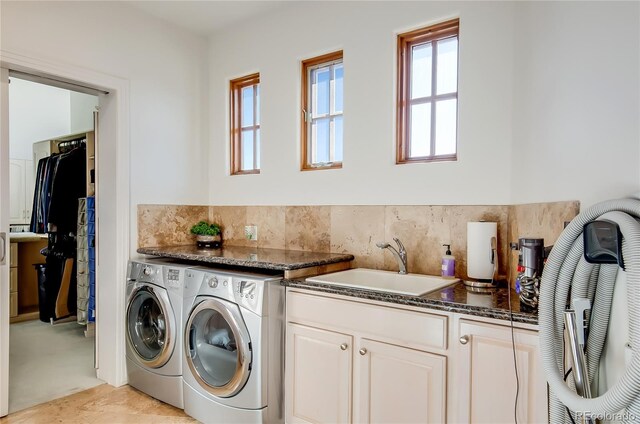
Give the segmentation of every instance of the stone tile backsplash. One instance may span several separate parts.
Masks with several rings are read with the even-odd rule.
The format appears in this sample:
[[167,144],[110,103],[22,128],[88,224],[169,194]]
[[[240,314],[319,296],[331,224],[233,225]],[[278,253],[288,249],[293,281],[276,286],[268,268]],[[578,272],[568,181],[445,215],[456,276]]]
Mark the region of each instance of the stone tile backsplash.
[[[466,279],[466,247],[467,221],[498,221],[499,256],[500,260],[499,274],[514,281],[518,253],[509,251],[509,242],[517,242],[519,236],[543,237],[547,245],[553,244],[562,230],[564,222],[572,219],[579,212],[579,202],[572,201],[528,205],[460,206],[201,206],[138,205],[138,247],[151,247],[188,244],[195,242],[189,232],[190,227],[202,218],[222,224],[224,243],[229,245],[325,252],[350,253],[355,256],[354,266],[397,271],[396,261],[391,254],[376,247],[378,241],[392,242],[393,237],[398,237],[404,244],[408,253],[408,272],[439,275],[441,258],[445,251],[441,244],[450,244],[456,259],[456,276]],[[244,235],[244,225],[256,225],[258,229],[258,241],[247,240]]]
[[208,220],[210,214],[208,206],[149,205],[138,205],[138,217],[137,221],[138,237],[138,247],[145,247],[163,246],[174,245],[181,245],[195,243],[195,237],[190,233],[190,229],[193,225],[201,220]]

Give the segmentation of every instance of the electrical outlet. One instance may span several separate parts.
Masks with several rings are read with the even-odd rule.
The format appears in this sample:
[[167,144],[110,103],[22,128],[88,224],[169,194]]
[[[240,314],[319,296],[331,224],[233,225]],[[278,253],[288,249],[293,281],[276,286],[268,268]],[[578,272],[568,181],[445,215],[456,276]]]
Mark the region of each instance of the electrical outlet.
[[257,241],[258,237],[258,229],[256,225],[247,225],[249,226],[245,226],[245,235],[246,239],[254,241]]

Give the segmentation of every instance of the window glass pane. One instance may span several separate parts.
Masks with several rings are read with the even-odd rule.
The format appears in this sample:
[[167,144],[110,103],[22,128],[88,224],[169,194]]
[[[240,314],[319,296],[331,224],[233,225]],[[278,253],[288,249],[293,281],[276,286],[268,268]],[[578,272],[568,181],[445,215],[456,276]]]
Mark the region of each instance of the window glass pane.
[[342,64],[338,64],[340,65],[335,65],[334,69],[335,89],[334,109],[334,113],[339,113],[343,111],[343,76],[344,70]]
[[343,116],[338,116],[334,118],[333,125],[335,145],[335,151],[333,160],[340,162],[343,160]]
[[242,88],[241,95],[242,114],[241,119],[241,126],[253,126],[253,86],[252,86]]
[[258,83],[256,86],[255,84],[256,96],[256,105],[257,103],[256,112],[256,125],[259,125],[260,123],[260,87]]
[[428,156],[432,153],[430,152],[431,114],[431,104],[429,103],[411,105],[410,131],[409,157],[417,157]]
[[314,116],[329,114],[330,94],[330,82],[331,76],[330,71],[330,67],[324,67],[312,71],[312,77],[313,85],[312,89],[313,101],[313,106]]
[[432,70],[432,47],[431,42],[427,44],[417,45],[412,47],[411,83],[411,97],[412,99],[430,96],[431,94]]
[[312,127],[312,144],[311,148],[312,152],[312,163],[322,163],[330,161],[330,141],[329,124],[330,120],[327,118],[325,119],[320,119],[313,122]]
[[260,169],[260,154],[261,150],[260,141],[260,131],[259,127],[256,131],[256,169]]
[[443,94],[457,91],[458,42],[458,38],[451,38],[438,41],[437,79],[437,94]]
[[241,160],[242,170],[249,170],[253,169],[253,130],[242,130],[241,151]]
[[452,99],[450,100],[440,101],[436,103],[436,140],[435,155],[456,154],[456,125],[457,103],[457,99]]

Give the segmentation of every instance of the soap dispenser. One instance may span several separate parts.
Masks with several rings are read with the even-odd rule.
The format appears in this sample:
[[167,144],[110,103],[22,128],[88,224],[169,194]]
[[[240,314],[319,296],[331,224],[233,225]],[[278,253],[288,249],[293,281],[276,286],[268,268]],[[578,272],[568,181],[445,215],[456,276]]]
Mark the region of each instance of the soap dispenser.
[[450,248],[450,244],[442,244],[447,247],[445,254],[442,258],[442,262],[441,273],[442,277],[447,278],[455,278],[455,258],[452,254]]

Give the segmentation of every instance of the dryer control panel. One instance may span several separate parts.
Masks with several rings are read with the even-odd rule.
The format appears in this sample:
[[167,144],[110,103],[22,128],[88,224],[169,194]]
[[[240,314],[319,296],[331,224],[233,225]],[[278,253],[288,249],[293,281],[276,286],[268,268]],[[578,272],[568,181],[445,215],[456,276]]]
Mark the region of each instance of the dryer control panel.
[[264,281],[234,277],[233,282],[233,290],[236,303],[260,315],[263,315],[263,305],[266,299],[264,299],[264,285],[268,283]]

